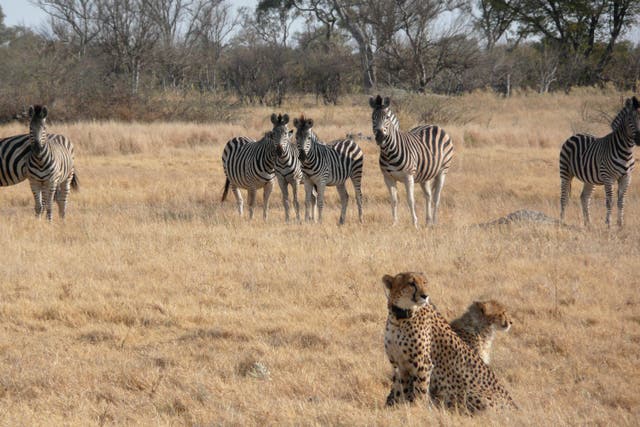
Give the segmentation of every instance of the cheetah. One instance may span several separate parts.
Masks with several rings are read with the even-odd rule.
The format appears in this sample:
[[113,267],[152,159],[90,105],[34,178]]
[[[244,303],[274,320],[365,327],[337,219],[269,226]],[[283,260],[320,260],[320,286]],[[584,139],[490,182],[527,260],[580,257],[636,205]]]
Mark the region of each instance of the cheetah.
[[473,350],[478,353],[487,366],[490,362],[490,354],[492,342],[496,331],[502,331],[507,332],[511,328],[512,322],[511,317],[503,305],[493,299],[486,301],[477,301],[472,303],[464,314],[450,323],[451,327],[458,336]]
[[426,289],[427,281],[422,273],[404,272],[395,276],[385,275],[382,279],[388,303],[388,315],[385,332],[385,350],[393,368],[393,383],[386,402],[388,406],[403,402],[412,402],[428,394],[434,403],[472,413],[491,407],[496,408],[515,407],[515,404],[506,390],[499,382],[490,368],[456,335],[442,315],[430,304]]

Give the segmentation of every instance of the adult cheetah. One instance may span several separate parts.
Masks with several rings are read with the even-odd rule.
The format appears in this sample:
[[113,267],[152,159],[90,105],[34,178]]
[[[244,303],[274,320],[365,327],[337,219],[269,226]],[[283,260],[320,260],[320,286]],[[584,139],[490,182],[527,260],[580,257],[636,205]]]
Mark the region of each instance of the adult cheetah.
[[492,342],[495,336],[495,331],[502,331],[506,332],[511,328],[512,322],[511,317],[504,306],[500,303],[494,300],[473,302],[462,316],[452,321],[450,325],[454,332],[473,350],[478,354],[486,364],[490,364],[490,354]]
[[385,333],[385,350],[393,368],[393,384],[386,401],[389,406],[405,401],[412,402],[428,392],[432,400],[437,404],[455,408],[472,413],[490,407],[516,407],[508,393],[498,381],[491,369],[455,333],[446,321],[430,303],[426,288],[427,280],[422,273],[405,272],[395,276],[385,275],[382,279],[387,297],[389,310]]

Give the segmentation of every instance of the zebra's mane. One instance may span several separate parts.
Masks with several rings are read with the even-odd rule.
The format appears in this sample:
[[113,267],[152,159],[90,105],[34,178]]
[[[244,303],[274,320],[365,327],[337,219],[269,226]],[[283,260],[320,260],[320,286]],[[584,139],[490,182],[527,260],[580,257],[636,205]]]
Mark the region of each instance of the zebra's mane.
[[626,103],[624,107],[620,110],[612,121],[611,124],[611,129],[614,131],[618,130],[623,123],[625,118],[629,114],[630,110],[628,103]]

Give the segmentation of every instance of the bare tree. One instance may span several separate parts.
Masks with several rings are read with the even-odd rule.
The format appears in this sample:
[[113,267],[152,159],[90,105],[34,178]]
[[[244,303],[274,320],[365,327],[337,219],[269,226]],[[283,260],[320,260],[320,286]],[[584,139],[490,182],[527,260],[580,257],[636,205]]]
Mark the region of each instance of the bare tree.
[[58,38],[63,40],[69,37],[71,42],[76,42],[79,56],[84,56],[88,45],[98,36],[100,29],[98,23],[98,2],[95,0],[36,0],[35,4],[48,14],[52,21],[51,23],[54,33]]
[[132,94],[136,94],[139,88],[141,72],[153,49],[159,37],[158,31],[150,15],[144,10],[145,0],[98,0],[98,12],[100,27],[99,37],[102,46],[113,61],[113,69],[116,73],[125,72],[130,76],[130,89]]

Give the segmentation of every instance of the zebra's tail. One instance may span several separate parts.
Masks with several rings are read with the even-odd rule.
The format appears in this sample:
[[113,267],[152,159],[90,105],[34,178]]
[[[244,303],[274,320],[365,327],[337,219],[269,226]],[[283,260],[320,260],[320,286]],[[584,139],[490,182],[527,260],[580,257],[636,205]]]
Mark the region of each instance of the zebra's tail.
[[77,172],[74,171],[74,173],[71,182],[71,187],[74,191],[78,192],[80,188],[79,187],[79,181],[77,176]]
[[222,196],[221,202],[224,202],[227,196],[230,184],[230,182],[228,178],[227,178],[225,182],[224,190]]

